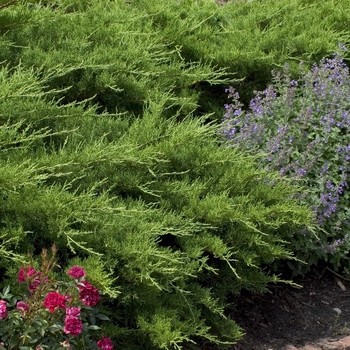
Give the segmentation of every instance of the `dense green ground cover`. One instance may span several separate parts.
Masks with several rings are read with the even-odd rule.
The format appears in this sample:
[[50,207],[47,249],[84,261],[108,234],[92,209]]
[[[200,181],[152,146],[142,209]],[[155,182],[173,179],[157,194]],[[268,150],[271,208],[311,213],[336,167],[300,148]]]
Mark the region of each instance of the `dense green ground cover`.
[[[264,87],[271,78],[271,70],[281,67],[288,61],[294,70],[302,59],[309,65],[333,53],[338,42],[347,42],[349,38],[349,1],[319,1],[285,0],[271,1],[233,2],[217,7],[215,0],[199,1],[186,0],[165,2],[140,0],[128,1],[95,1],[93,6],[83,0],[69,0],[43,1],[50,7],[44,8],[36,4],[39,0],[31,0],[31,6],[2,11],[0,17],[0,29],[3,34],[0,43],[0,61],[5,60],[13,66],[20,62],[26,67],[52,67],[58,64],[72,68],[72,72],[63,79],[54,81],[54,86],[71,86],[70,90],[64,94],[66,102],[95,96],[94,101],[114,112],[127,110],[141,114],[146,97],[155,98],[160,91],[167,91],[176,96],[168,101],[169,106],[175,104],[183,109],[184,114],[194,109],[200,114],[217,111],[216,118],[221,118],[225,87],[236,79],[246,79],[238,86],[242,96],[251,97],[254,89]],[[13,31],[13,24],[19,22],[23,25]],[[57,7],[60,3],[67,7],[62,11]]]
[[347,41],[345,0],[334,10],[334,1],[319,2],[259,1],[218,6],[212,1],[153,2],[149,1],[65,1],[19,2],[0,10],[0,238],[0,265],[4,275],[12,279],[28,251],[36,253],[55,242],[58,248],[62,270],[78,263],[87,270],[89,279],[106,294],[104,305],[110,312],[111,323],[103,329],[121,349],[172,349],[205,339],[220,344],[237,340],[243,335],[234,322],[224,317],[228,296],[243,289],[264,290],[267,282],[279,280],[267,267],[277,260],[293,258],[293,249],[286,239],[292,235],[300,235],[307,226],[313,227],[312,212],[293,197],[300,190],[274,173],[260,169],[254,159],[241,151],[220,146],[216,125],[208,121],[222,117],[225,86],[234,82],[249,95],[252,88],[268,81],[271,67],[277,67],[286,61],[310,60],[331,53],[339,41]]

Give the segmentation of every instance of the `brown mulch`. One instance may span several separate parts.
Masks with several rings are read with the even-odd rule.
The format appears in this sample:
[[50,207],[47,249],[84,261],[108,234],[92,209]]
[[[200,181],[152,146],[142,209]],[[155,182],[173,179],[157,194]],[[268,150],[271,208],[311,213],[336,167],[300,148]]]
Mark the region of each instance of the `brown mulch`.
[[[290,344],[301,346],[311,342],[315,342],[321,338],[340,338],[350,334],[350,281],[338,277],[327,269],[315,269],[303,278],[294,278],[295,282],[301,285],[300,289],[286,285],[271,285],[267,294],[259,294],[244,293],[235,300],[236,309],[231,316],[242,328],[246,334],[242,340],[231,348],[231,350],[279,350],[284,346]],[[338,309],[342,312],[338,315],[334,309]]]

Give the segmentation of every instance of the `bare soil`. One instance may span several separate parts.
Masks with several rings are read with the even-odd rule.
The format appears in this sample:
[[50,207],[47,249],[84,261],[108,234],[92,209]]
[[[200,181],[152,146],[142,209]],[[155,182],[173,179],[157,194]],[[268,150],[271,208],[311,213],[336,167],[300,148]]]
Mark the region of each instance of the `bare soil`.
[[[350,279],[340,278],[326,268],[319,268],[314,270],[303,278],[295,278],[294,281],[303,287],[299,289],[288,285],[271,285],[267,294],[252,294],[244,291],[235,301],[236,306],[235,310],[230,316],[239,324],[246,334],[242,340],[231,348],[231,350],[278,350],[289,344],[299,347],[322,338],[331,338],[335,339],[350,335]],[[335,309],[342,312],[338,315]]]

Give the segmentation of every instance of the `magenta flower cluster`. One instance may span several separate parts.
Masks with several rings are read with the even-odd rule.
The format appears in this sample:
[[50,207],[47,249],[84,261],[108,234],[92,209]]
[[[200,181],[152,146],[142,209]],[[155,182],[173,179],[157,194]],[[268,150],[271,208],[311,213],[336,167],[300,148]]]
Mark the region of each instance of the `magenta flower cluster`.
[[67,334],[69,334],[75,337],[77,336],[81,333],[82,329],[82,322],[79,318],[80,314],[80,308],[78,307],[67,307],[66,310],[65,322],[64,331]]
[[6,301],[2,300],[0,300],[0,319],[3,319],[7,317],[8,313],[7,307],[6,305]]
[[[83,324],[80,318],[80,312],[81,308],[76,306],[68,306],[66,305],[72,301],[72,297],[69,295],[60,294],[59,291],[50,291],[45,297],[43,303],[44,308],[48,309],[50,313],[54,313],[60,309],[65,311],[64,326],[63,330],[65,334],[75,337],[82,333]],[[100,297],[98,289],[91,285],[85,278],[86,274],[84,269],[78,266],[75,266],[66,273],[69,275],[75,280],[75,284],[79,295],[79,299],[83,304],[91,307],[97,305],[100,300]],[[18,274],[18,283],[27,283],[30,293],[33,294],[40,285],[40,283],[47,283],[47,278],[41,279],[41,271],[37,271],[31,266],[26,266],[21,268]],[[104,337],[97,342],[97,346],[103,350],[112,350],[114,346],[109,338]],[[29,304],[24,301],[17,301],[16,310],[21,313],[22,317],[26,316],[30,309]],[[8,315],[7,305],[5,300],[0,300],[0,320],[4,320]],[[70,348],[69,340],[65,340],[61,345],[65,348]]]
[[28,287],[30,292],[34,292],[40,283],[40,279],[41,273],[40,271],[36,271],[33,267],[29,266],[25,266],[20,269],[18,276],[18,282],[22,283],[24,282],[28,282]]
[[71,268],[67,273],[69,275],[73,278],[75,279],[79,279],[85,277],[86,274],[84,269],[78,266],[75,266]]
[[97,346],[101,349],[106,350],[112,350],[114,347],[110,339],[111,338],[103,337],[102,339],[97,342]]

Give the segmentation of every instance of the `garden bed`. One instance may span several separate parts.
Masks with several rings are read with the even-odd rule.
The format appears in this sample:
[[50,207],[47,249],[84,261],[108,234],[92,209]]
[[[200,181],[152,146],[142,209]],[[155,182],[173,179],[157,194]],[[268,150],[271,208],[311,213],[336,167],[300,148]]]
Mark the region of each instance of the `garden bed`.
[[[325,269],[315,269],[304,277],[295,281],[304,288],[299,289],[284,285],[270,285],[269,292],[263,295],[246,293],[241,295],[236,302],[236,311],[231,315],[244,330],[246,334],[242,341],[231,348],[235,350],[278,350],[289,344],[300,346],[310,343],[314,343],[323,338],[341,338],[350,334],[349,324],[350,320],[350,282],[344,279],[338,279],[336,275]],[[341,313],[338,317],[335,309],[339,309]],[[346,290],[339,287],[339,280]]]

